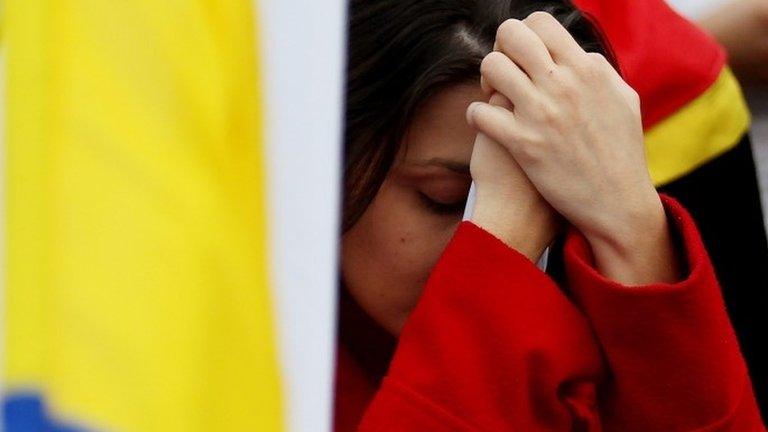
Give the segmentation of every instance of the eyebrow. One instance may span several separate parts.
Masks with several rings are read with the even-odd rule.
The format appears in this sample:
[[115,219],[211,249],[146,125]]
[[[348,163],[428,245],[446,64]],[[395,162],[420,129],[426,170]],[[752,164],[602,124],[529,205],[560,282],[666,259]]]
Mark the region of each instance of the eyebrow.
[[456,173],[470,175],[470,166],[465,162],[441,158],[430,158],[432,159],[411,162],[410,164],[415,166],[424,167],[431,167],[433,166],[445,168]]

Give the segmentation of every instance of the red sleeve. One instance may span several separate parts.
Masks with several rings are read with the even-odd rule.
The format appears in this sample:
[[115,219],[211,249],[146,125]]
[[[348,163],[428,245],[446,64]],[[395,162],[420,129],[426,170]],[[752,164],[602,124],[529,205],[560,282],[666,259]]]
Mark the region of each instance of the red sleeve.
[[603,278],[594,268],[590,249],[584,237],[574,231],[570,234],[565,247],[566,268],[572,291],[580,306],[587,314],[608,362],[612,377],[601,390],[601,396],[605,402],[600,409],[605,429],[625,431],[751,431],[764,430],[752,392],[750,380],[726,312],[714,271],[693,220],[683,207],[671,198],[662,196],[672,230],[677,237],[682,260],[687,266],[687,276],[679,283],[627,288]]
[[[692,221],[676,203],[663,199],[681,238],[681,246],[690,266],[690,273],[681,284],[626,288],[604,279],[593,269],[589,249],[580,234],[571,233],[566,244],[566,261],[573,292],[589,319],[567,298],[551,279],[521,255],[472,223],[463,222],[430,277],[420,302],[404,328],[389,372],[360,424],[361,432],[382,431],[609,431],[763,431],[743,363],[724,310],[712,269]],[[602,348],[609,364],[603,362]]]
[[[364,417],[360,431],[371,431],[544,431],[571,430],[574,415],[594,424],[596,416],[589,406],[594,397],[594,384],[601,370],[600,355],[586,320],[549,277],[523,256],[475,225],[463,222],[431,275],[419,304],[404,327],[389,373]],[[579,393],[586,404],[570,406],[568,398],[570,391]]]

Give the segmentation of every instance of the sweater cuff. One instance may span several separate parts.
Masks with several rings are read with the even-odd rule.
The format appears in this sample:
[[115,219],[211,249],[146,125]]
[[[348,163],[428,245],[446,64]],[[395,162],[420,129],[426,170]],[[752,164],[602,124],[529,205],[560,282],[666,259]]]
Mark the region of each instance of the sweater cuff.
[[566,241],[564,260],[570,288],[576,301],[586,313],[600,342],[612,373],[611,403],[605,414],[623,419],[621,430],[696,430],[731,419],[742,403],[751,403],[744,396],[745,388],[750,386],[737,341],[730,324],[713,268],[692,218],[684,208],[674,200],[662,195],[672,235],[677,237],[679,259],[689,269],[678,283],[663,283],[632,287],[624,286],[600,275],[596,269],[588,243],[582,235],[572,232]]
[[448,262],[481,274],[482,272],[472,268],[478,265],[481,269],[492,270],[504,269],[508,274],[510,266],[515,268],[519,274],[524,274],[535,279],[536,283],[553,284],[553,280],[527,257],[475,223],[470,221],[463,221],[459,226],[452,240],[447,247],[441,261],[447,261],[443,266],[449,266]]

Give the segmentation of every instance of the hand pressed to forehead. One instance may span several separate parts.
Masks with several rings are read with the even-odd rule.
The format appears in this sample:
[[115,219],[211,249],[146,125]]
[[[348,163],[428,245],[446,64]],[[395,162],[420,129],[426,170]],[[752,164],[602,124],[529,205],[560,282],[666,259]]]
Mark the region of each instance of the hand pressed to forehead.
[[[538,11],[523,20],[507,20],[498,28],[495,50],[484,59],[481,66],[482,85],[487,94],[500,94],[510,101],[506,104],[475,102],[467,109],[467,120],[474,128],[506,149],[544,199],[573,225],[594,241],[625,243],[635,235],[626,227],[643,228],[637,221],[645,217],[657,224],[663,211],[646,166],[644,151],[639,99],[636,92],[625,83],[609,61],[599,54],[585,52],[563,26],[551,15]],[[483,173],[484,167],[473,166],[479,190],[483,188],[482,183],[493,175]]]

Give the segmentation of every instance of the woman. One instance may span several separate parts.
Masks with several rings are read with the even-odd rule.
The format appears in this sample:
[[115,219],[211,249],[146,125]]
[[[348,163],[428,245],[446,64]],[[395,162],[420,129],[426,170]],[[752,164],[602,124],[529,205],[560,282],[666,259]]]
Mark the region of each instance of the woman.
[[[509,0],[356,1],[351,6],[346,151],[346,193],[342,259],[342,295],[336,417],[336,430],[419,431],[479,430],[490,431],[583,430],[657,431],[700,430],[744,431],[763,430],[744,365],[720,297],[718,284],[693,222],[681,205],[654,192],[644,160],[639,100],[610,65],[596,32],[571,6],[555,1],[519,4]],[[533,264],[562,232],[565,269],[558,284]],[[469,221],[461,222],[468,190],[473,180],[478,193]]]

